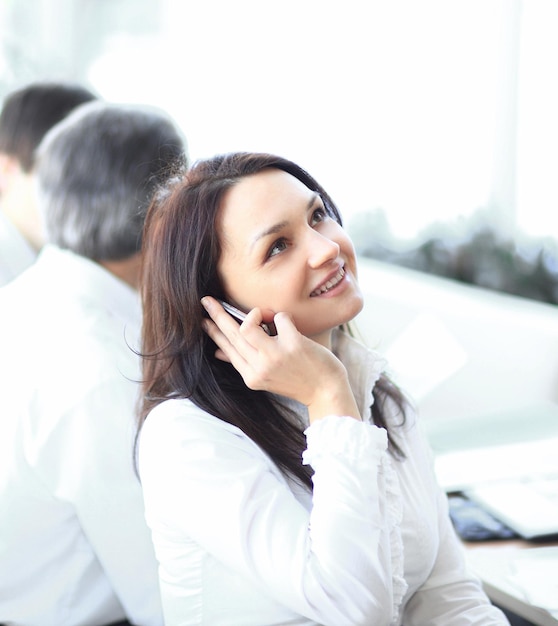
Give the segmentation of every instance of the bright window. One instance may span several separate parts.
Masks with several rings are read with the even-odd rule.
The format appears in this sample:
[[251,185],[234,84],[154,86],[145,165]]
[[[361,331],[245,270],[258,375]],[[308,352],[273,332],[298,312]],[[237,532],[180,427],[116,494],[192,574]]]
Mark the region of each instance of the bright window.
[[463,222],[481,210],[502,233],[513,235],[518,227],[528,235],[558,235],[558,124],[557,120],[558,6],[555,0],[353,0],[337,3],[314,0],[284,0],[276,4],[257,0],[126,0],[89,2],[85,0],[36,0],[27,4],[4,3],[1,9],[3,57],[0,61],[0,87],[4,93],[19,83],[38,78],[70,78],[90,83],[105,99],[150,103],[166,108],[183,127],[193,159],[231,150],[262,150],[276,152],[300,162],[325,185],[339,205],[348,225],[355,216],[381,210],[394,236],[410,240],[433,222]]

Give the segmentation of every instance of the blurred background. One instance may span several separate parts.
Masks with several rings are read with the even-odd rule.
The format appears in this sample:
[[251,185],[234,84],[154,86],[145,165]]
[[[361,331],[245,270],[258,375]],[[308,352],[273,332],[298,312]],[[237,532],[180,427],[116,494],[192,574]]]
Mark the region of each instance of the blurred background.
[[233,150],[261,150],[279,153],[302,164],[331,192],[362,255],[546,302],[558,303],[558,2],[551,0],[349,0],[337,3],[320,0],[196,0],[0,0],[0,97],[33,80],[65,79],[82,83],[109,101],[146,103],[162,107],[172,115],[186,134],[192,159]]

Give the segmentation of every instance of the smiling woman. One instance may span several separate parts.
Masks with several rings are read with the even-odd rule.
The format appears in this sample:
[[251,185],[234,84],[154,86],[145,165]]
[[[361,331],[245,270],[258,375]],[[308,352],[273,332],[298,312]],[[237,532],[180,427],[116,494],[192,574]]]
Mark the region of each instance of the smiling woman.
[[217,224],[218,232],[225,233],[218,269],[223,288],[232,303],[246,311],[264,304],[271,315],[275,312],[288,311],[300,332],[330,348],[332,329],[351,320],[360,312],[363,303],[356,277],[356,261],[354,248],[346,233],[317,193],[312,191],[291,174],[277,169],[269,169],[257,174],[245,177],[226,192]]
[[[412,409],[383,373],[384,359],[352,338],[346,327],[362,307],[354,250],[332,198],[312,176],[291,161],[268,154],[235,153],[202,161],[175,177],[151,205],[144,235],[143,306],[143,401],[138,438],[138,465],[160,570],[160,579],[166,624],[258,626],[427,623],[433,626],[498,626],[508,622],[489,602],[477,582],[469,577],[447,513],[447,503],[434,478],[426,445]],[[227,301],[248,312],[240,325],[217,301]],[[277,333],[270,337],[259,325],[273,321]]]

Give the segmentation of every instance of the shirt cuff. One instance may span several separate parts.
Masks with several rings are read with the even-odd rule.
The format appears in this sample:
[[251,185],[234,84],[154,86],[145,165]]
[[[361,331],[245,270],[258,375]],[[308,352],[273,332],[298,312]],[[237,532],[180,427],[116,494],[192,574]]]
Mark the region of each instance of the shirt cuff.
[[303,464],[311,465],[325,457],[343,457],[347,462],[365,460],[378,462],[387,448],[388,442],[386,430],[347,416],[330,415],[316,421],[304,431],[307,442],[307,447],[302,456]]

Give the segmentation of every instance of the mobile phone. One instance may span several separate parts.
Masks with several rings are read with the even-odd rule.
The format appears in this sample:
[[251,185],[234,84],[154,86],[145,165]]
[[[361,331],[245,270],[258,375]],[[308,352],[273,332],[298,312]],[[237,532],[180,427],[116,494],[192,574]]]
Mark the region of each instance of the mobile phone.
[[[224,301],[220,300],[218,301],[226,311],[232,316],[239,321],[243,322],[247,314],[230,304]],[[269,324],[265,323],[262,323],[261,326],[268,335],[272,336],[276,334],[275,328],[273,323]]]

